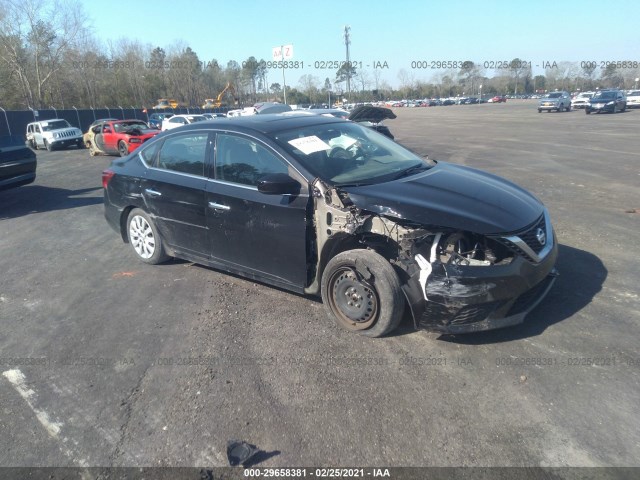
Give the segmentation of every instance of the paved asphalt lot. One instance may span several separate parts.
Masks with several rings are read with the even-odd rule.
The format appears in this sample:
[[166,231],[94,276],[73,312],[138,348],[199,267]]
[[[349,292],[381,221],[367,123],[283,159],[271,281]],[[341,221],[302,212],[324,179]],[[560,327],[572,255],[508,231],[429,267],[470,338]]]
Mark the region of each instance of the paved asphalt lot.
[[226,441],[243,439],[267,451],[262,466],[640,466],[640,391],[639,306],[640,262],[637,251],[640,222],[640,110],[613,115],[585,115],[581,112],[538,114],[532,101],[511,101],[506,104],[397,109],[398,119],[387,122],[399,142],[438,159],[485,169],[515,181],[541,198],[549,208],[561,245],[558,266],[562,274],[548,298],[519,327],[469,336],[447,337],[411,330],[407,323],[394,335],[380,339],[362,338],[339,329],[327,317],[317,301],[178,260],[154,267],[139,262],[104,221],[100,174],[112,158],[90,158],[87,151],[40,152],[37,183],[0,194],[0,373],[0,466],[226,466]]

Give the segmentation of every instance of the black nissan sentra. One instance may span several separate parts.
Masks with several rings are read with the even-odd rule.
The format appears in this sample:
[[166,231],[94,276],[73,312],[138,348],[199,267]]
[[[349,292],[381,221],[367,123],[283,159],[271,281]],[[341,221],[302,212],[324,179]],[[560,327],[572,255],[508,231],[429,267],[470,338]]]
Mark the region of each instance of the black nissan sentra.
[[473,332],[519,324],[548,292],[556,275],[557,243],[547,210],[533,195],[507,180],[470,168],[424,159],[375,131],[352,122],[331,117],[303,115],[260,115],[195,123],[161,134],[128,156],[115,160],[102,176],[106,219],[144,263],[159,264],[171,257],[179,257],[300,293],[321,296],[329,316],[345,329],[375,338],[394,330],[408,305],[416,328],[448,333]]

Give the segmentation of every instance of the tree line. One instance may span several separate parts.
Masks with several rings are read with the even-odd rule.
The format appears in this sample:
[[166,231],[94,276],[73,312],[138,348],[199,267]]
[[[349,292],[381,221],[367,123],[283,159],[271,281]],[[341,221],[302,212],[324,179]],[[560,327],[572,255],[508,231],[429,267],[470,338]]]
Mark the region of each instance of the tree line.
[[[279,69],[267,68],[273,63],[251,56],[243,61],[231,60],[222,65],[217,59],[203,59],[187,45],[179,43],[163,47],[143,43],[138,40],[122,39],[104,44],[93,36],[83,7],[75,1],[59,2],[55,0],[0,0],[0,106],[6,109],[78,108],[125,107],[152,107],[158,98],[171,98],[186,106],[201,106],[206,98],[216,98],[228,85],[232,86],[221,100],[229,106],[255,103],[259,101],[283,101],[283,88],[279,81],[269,81],[281,78]],[[397,77],[399,86],[393,87],[382,77],[382,69],[365,70],[346,63],[323,79],[311,74],[302,75],[294,87],[287,86],[287,103],[331,103],[338,98],[353,101],[372,101],[393,98],[419,98],[500,93],[518,94],[557,89],[574,91],[608,87],[631,88],[640,70],[612,64],[601,70],[594,62],[560,62],[547,68],[544,75],[533,76],[530,63],[515,58],[498,70],[489,70],[483,65],[467,60],[460,68],[443,70],[426,80],[424,70],[399,70]],[[352,91],[345,91],[348,82]]]

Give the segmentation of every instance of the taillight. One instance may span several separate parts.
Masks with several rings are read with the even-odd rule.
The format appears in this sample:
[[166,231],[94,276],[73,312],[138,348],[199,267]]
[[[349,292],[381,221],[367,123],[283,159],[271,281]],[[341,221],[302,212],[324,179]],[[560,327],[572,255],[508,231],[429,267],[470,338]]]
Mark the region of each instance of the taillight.
[[102,185],[104,189],[106,189],[110,181],[115,174],[116,173],[108,169],[102,172]]

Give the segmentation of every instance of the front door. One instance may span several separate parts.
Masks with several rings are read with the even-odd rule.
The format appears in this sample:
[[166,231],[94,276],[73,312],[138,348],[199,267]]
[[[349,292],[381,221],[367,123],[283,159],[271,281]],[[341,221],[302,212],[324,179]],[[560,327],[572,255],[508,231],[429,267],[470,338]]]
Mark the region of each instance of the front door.
[[[296,290],[301,290],[307,283],[307,250],[306,231],[307,227],[308,187],[305,180],[286,160],[265,144],[251,137],[229,133],[218,133],[216,137],[215,170],[207,184],[207,221],[212,262],[225,265],[231,270],[258,279]],[[257,180],[268,173],[285,173],[299,181],[301,185],[300,193],[295,195],[269,195],[258,192]]]

